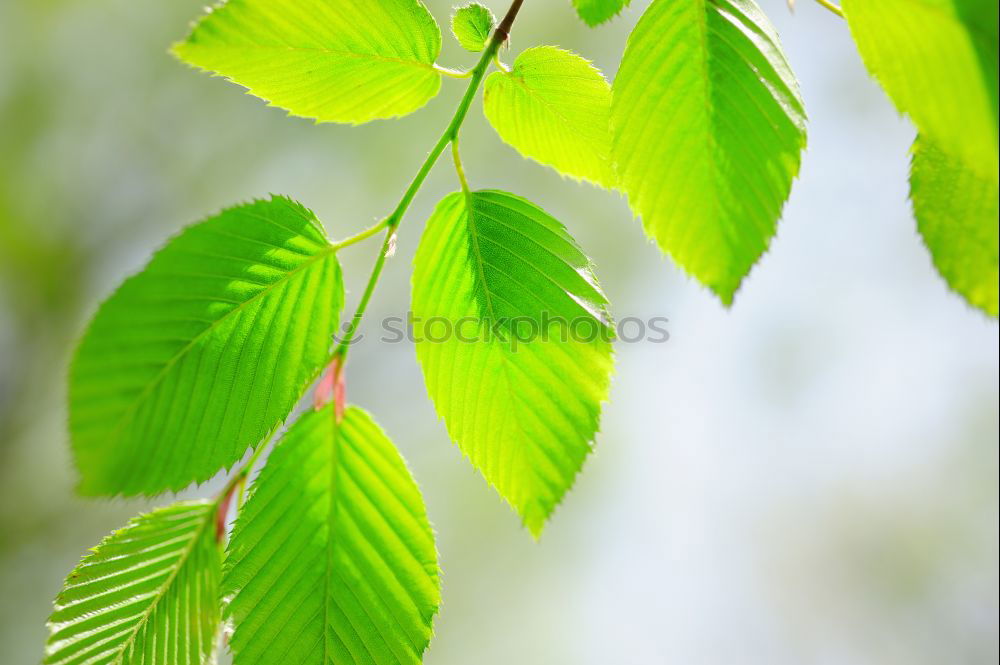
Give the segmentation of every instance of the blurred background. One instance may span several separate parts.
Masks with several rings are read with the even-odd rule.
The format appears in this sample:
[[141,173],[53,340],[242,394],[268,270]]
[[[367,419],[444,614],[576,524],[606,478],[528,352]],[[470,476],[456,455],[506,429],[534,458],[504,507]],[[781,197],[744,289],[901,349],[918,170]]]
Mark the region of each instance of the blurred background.
[[[473,186],[505,188],[531,199],[565,222],[592,257],[617,317],[668,317],[669,343],[618,345],[616,377],[595,452],[538,545],[450,443],[426,396],[411,345],[377,343],[379,320],[408,310],[410,261],[424,221],[439,198],[456,187],[453,171],[443,159],[411,209],[368,316],[368,339],[354,350],[348,372],[349,398],[372,411],[410,461],[439,536],[445,596],[426,663],[433,665],[786,664],[893,665],[997,663],[998,651],[998,327],[945,288],[916,233],[907,198],[908,149],[914,133],[865,73],[842,20],[804,0],[792,15],[782,0],[764,0],[802,86],[811,121],[809,148],[776,239],[728,311],[657,252],[618,196],[567,181],[502,144],[476,110],[463,131],[463,153]],[[223,82],[189,70],[166,55],[205,0],[1,0],[0,5],[0,664],[39,662],[52,598],[83,552],[138,511],[169,501],[86,501],[76,497],[65,424],[65,368],[75,340],[99,301],[179,228],[223,207],[272,192],[291,195],[316,211],[333,237],[345,237],[389,212],[455,107],[465,83],[445,79],[442,94],[417,115],[351,128],[291,119]],[[576,19],[568,0],[529,0],[517,21],[509,61],[520,48],[548,42],[581,52],[612,76],[628,33],[648,1],[639,0],[617,21],[592,31]],[[377,246],[365,243],[342,254],[352,308]],[[458,68],[475,63],[446,33],[442,64]],[[452,2],[426,3],[445,26]],[[187,495],[209,496],[218,480]],[[506,0],[486,0],[499,15]]]

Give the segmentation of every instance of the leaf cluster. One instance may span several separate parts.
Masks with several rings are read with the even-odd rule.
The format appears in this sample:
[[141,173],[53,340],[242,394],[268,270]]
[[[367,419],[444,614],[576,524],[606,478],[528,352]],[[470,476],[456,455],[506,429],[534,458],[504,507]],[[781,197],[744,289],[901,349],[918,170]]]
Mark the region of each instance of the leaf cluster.
[[[457,445],[537,538],[592,452],[613,369],[613,320],[592,263],[561,220],[512,192],[470,189],[459,149],[459,131],[481,86],[484,114],[501,139],[524,156],[573,179],[624,194],[650,239],[728,306],[773,238],[806,145],[806,106],[773,26],[753,0],[652,0],[631,32],[613,83],[585,57],[552,45],[531,46],[506,65],[498,57],[523,1],[515,0],[501,22],[481,3],[457,8],[451,32],[465,50],[481,54],[475,67],[464,72],[439,65],[441,29],[421,0],[230,0],[205,13],[172,52],[189,65],[222,76],[289,114],[319,121],[355,124],[411,114],[437,95],[444,77],[469,81],[454,116],[393,211],[376,225],[335,243],[311,209],[279,195],[232,207],[189,227],[173,238],[99,307],[76,349],[69,376],[69,430],[82,493],[95,496],[154,495],[182,490],[243,462],[214,500],[175,503],[141,516],[108,537],[69,575],[51,618],[45,663],[170,665],[212,662],[223,622],[233,630],[228,643],[236,664],[421,663],[440,602],[440,575],[434,537],[419,489],[394,444],[366,411],[346,403],[344,373],[350,340],[369,303],[407,210],[437,159],[451,147],[458,184],[428,219],[413,261],[412,306],[418,326],[416,351],[431,399]],[[865,63],[899,109],[917,126],[910,191],[918,227],[943,278],[970,303],[995,318],[998,308],[997,7],[986,0],[846,0],[843,12]],[[346,303],[339,253],[380,233],[384,243],[343,341],[333,344]],[[594,27],[622,13],[629,0],[572,0],[579,17]],[[314,384],[314,402],[285,430],[246,494],[243,488],[272,439]],[[440,339],[431,326],[444,322],[452,334]]]

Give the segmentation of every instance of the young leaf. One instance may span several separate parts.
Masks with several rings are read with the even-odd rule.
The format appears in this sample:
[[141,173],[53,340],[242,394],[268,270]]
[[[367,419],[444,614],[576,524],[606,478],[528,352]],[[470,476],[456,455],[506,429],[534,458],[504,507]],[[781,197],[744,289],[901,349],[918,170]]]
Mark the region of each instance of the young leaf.
[[534,159],[566,175],[583,179],[608,188],[615,187],[615,174],[610,160],[611,144],[610,124],[611,89],[601,72],[588,61],[578,55],[550,46],[529,48],[518,56],[510,72],[495,72],[486,79],[484,94],[484,110],[488,119],[501,138],[526,157]]
[[468,51],[477,52],[484,50],[490,38],[496,23],[496,18],[489,9],[478,3],[472,3],[456,10],[452,18],[452,31],[461,46]]
[[236,665],[332,665],[336,663],[366,663],[376,665],[410,665],[419,663],[432,634],[432,620],[440,601],[439,571],[434,540],[420,493],[397,450],[365,411],[350,406],[337,425],[333,404],[304,414],[291,428],[271,454],[236,522],[224,568],[223,594],[232,598],[226,613],[235,621],[235,632],[230,642]]
[[635,213],[641,216],[647,233],[681,266],[714,291],[725,304],[730,304],[740,283],[768,246],[800,163],[800,154],[805,145],[805,115],[797,84],[783,56],[774,30],[753,0],[654,0],[631,34],[613,88],[612,124],[614,135],[613,152],[621,184]]
[[922,135],[984,176],[997,180],[998,162],[998,6],[996,0],[845,0],[843,6],[852,33],[868,70],[876,77],[900,111],[910,116]]
[[623,8],[629,5],[630,0],[573,0],[573,3],[579,15],[586,23],[592,27],[604,22],[619,14]]
[[933,258],[935,265],[950,287],[963,296],[972,305],[979,308],[995,319],[998,315],[998,283],[1000,279],[998,227],[998,185],[995,179],[984,177],[957,158],[944,152],[934,143],[922,137],[915,142],[911,174],[911,196],[919,230]]
[[184,62],[219,74],[247,88],[250,93],[297,116],[313,118],[320,122],[363,123],[374,119],[401,116],[416,110],[436,95],[440,86],[440,75],[433,64],[441,49],[441,34],[436,22],[420,0],[366,0],[362,2],[331,2],[327,0],[231,0],[207,13],[196,25],[188,38],[174,46],[174,54]]
[[213,502],[180,502],[133,519],[126,527],[111,534],[75,567],[56,600],[44,660],[45,665],[68,665],[106,663],[126,665],[196,665],[207,662],[216,640],[219,623],[219,585],[221,559],[214,528],[217,507]]
[[326,362],[343,300],[342,274],[333,249],[312,212],[287,198],[276,197],[232,208],[185,230],[155,255],[144,271],[128,279],[100,308],[80,344],[71,367],[69,392],[70,428],[83,493],[131,495],[181,489],[191,483],[204,481],[261,442],[285,417]]
[[533,535],[539,536],[545,522],[573,482],[591,448],[598,427],[601,403],[606,400],[612,367],[611,328],[605,308],[606,301],[591,272],[590,263],[560,223],[529,202],[505,192],[454,193],[442,200],[428,223],[415,258],[412,305],[417,348],[428,391],[451,436],[478,469],[519,514]]

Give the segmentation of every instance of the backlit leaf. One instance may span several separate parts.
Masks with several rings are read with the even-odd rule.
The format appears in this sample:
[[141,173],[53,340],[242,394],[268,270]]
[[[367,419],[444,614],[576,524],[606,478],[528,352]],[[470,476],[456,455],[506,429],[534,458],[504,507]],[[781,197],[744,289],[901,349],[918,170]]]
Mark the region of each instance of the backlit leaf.
[[631,34],[613,88],[612,122],[614,137],[613,156],[617,164],[619,178],[633,211],[641,217],[647,234],[683,268],[713,290],[728,305],[744,277],[767,248],[800,165],[800,154],[805,145],[805,115],[797,84],[780,49],[775,32],[753,0],[654,0]]
[[843,4],[850,28],[866,66],[881,84],[900,111],[909,115],[923,136],[985,177],[998,178],[998,4],[992,0],[845,0]]
[[479,3],[472,3],[456,10],[452,18],[452,31],[462,48],[474,52],[479,52],[485,49],[496,23],[496,18],[489,9]]
[[340,268],[333,249],[312,212],[287,198],[278,197],[229,209],[187,229],[158,252],[142,272],[130,278],[99,308],[78,349],[71,368],[69,394],[71,439],[84,494],[148,494],[180,489],[194,482],[202,482],[239,459],[249,447],[258,445],[279,425],[326,362],[344,297]]
[[321,122],[362,123],[375,119],[405,115],[419,108],[438,93],[441,77],[433,64],[441,49],[441,34],[436,22],[420,0],[370,0],[348,2],[324,0],[229,0],[200,19],[187,39],[175,45],[174,53],[186,63],[217,73],[245,87],[252,94],[294,114]]
[[227,612],[236,625],[230,644],[236,665],[334,665],[360,663],[379,665],[417,665],[431,637],[432,618],[438,609],[440,585],[436,550],[420,492],[396,449],[366,412],[350,406],[337,425],[332,404],[320,410],[307,412],[294,424],[272,452],[236,522],[225,564],[223,594],[231,599]]
[[610,158],[611,148],[610,118],[611,106],[611,89],[603,75],[590,62],[575,54],[550,46],[542,46],[526,50],[517,57],[510,72],[495,72],[487,78],[484,94],[484,109],[487,117],[500,136],[523,155],[550,166],[564,174],[610,188],[615,186],[615,177]]
[[595,26],[612,18],[620,13],[624,7],[629,6],[630,0],[573,0],[573,3],[580,17],[590,26]]
[[911,196],[919,230],[939,271],[951,287],[970,303],[995,318],[998,314],[998,284],[1000,280],[998,226],[998,186],[996,180],[982,176],[958,158],[947,154],[930,141],[922,137],[915,142],[911,176]]
[[127,526],[109,536],[72,571],[57,599],[49,624],[50,634],[43,662],[47,665],[196,665],[207,662],[216,641],[220,618],[219,587],[221,557],[215,534],[216,504],[208,502],[181,502],[133,519]]
[[612,366],[612,328],[605,309],[606,301],[591,272],[590,263],[560,223],[529,202],[502,191],[455,193],[442,200],[426,227],[415,258],[412,304],[417,351],[429,393],[451,436],[475,466],[520,515],[535,537],[573,482],[590,450],[598,428],[601,405],[607,396]]

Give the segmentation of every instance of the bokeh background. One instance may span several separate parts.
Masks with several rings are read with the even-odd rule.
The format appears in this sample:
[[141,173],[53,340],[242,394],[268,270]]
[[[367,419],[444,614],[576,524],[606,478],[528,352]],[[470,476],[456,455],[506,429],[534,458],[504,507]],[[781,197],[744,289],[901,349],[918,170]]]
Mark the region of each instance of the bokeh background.
[[[843,22],[806,0],[791,14],[782,0],[764,0],[801,82],[811,121],[808,152],[776,239],[728,311],[658,253],[618,196],[576,184],[518,156],[499,141],[476,109],[462,134],[465,162],[474,186],[502,187],[532,199],[563,220],[592,257],[618,317],[669,317],[669,343],[619,345],[616,377],[595,453],[538,545],[451,445],[425,394],[412,346],[378,344],[378,320],[407,311],[411,258],[424,221],[439,197],[457,186],[450,165],[443,159],[411,210],[368,317],[368,340],[354,350],[348,376],[350,398],[373,412],[405,454],[426,495],[444,567],[444,601],[427,661],[430,665],[805,664],[906,665],[996,663],[998,654],[998,327],[946,290],[915,231],[907,199],[908,148],[914,133],[863,70]],[[1,0],[0,5],[0,664],[12,665],[39,661],[51,599],[84,550],[139,510],[168,501],[86,501],[76,497],[65,426],[65,368],[75,340],[99,300],[183,225],[228,205],[272,192],[291,195],[316,210],[333,237],[344,237],[388,213],[451,113],[465,83],[445,80],[442,94],[412,117],[351,128],[292,119],[218,80],[191,71],[166,55],[205,0]],[[516,26],[512,49],[549,42],[584,53],[612,77],[627,34],[648,2],[641,0],[612,24],[592,31],[577,20],[567,0],[528,0]],[[377,246],[353,247],[342,256],[353,305]],[[463,68],[475,62],[446,36],[442,64]],[[452,3],[427,2],[444,25]],[[498,14],[505,1],[487,1]]]

